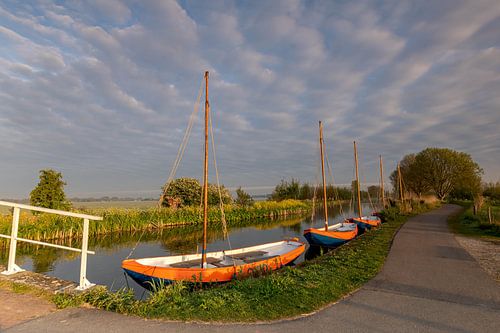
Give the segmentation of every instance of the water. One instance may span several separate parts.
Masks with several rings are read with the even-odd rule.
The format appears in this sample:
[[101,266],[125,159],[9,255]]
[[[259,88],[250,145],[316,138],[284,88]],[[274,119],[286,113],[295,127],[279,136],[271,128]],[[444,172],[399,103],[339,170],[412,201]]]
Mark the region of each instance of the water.
[[[97,254],[88,256],[87,279],[93,283],[108,286],[112,291],[129,286],[133,288],[137,297],[143,297],[144,289],[138,285],[130,278],[126,279],[121,268],[121,261],[127,257],[133,251],[131,258],[153,257],[193,253],[200,252],[202,236],[202,226],[190,226],[165,229],[152,233],[139,232],[116,235],[109,235],[95,239],[89,239],[89,249],[94,250]],[[312,220],[311,216],[299,218],[295,217],[285,219],[269,220],[254,226],[228,228],[229,240],[233,249],[282,240],[286,238],[297,237],[307,244],[303,234],[304,230],[312,227],[317,228],[324,226],[323,212],[320,209]],[[24,269],[72,281],[79,281],[80,263],[80,253],[22,243],[18,243],[16,263]],[[223,238],[221,227],[210,229],[207,235],[207,251],[214,251],[228,249],[228,241]],[[338,207],[329,209],[329,224],[334,224],[342,221],[344,217],[349,217],[354,215],[347,205],[343,207],[344,215],[340,215]],[[8,253],[7,242],[0,242],[0,264],[6,265]],[[77,241],[67,242],[62,245],[78,247],[82,245]],[[370,205],[364,205],[363,209],[366,214],[371,211]],[[304,261],[304,254],[294,262],[297,263]]]

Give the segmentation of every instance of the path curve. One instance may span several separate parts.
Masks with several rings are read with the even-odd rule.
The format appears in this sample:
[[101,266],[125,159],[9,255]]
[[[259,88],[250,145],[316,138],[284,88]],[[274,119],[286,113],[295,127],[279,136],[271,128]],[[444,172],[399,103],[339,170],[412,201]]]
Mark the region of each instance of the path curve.
[[235,332],[316,332],[339,331],[374,332],[414,331],[437,332],[497,332],[500,325],[500,286],[483,271],[478,264],[456,241],[447,226],[447,216],[459,211],[460,206],[446,205],[441,208],[412,218],[403,226],[396,236],[387,260],[381,272],[371,281],[351,296],[311,316],[298,319],[267,324],[231,324],[223,325],[169,322],[142,319],[91,309],[68,309],[13,327],[5,332],[87,332],[91,333],[134,332]]

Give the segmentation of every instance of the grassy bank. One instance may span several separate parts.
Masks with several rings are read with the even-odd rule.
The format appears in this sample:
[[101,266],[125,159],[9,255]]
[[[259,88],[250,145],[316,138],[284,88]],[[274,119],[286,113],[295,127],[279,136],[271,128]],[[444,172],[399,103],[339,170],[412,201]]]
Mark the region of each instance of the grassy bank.
[[[89,223],[89,236],[94,237],[105,234],[149,230],[155,230],[178,225],[199,224],[202,220],[202,213],[200,207],[186,207],[181,209],[161,208],[135,209],[115,208],[84,210],[80,212],[94,215],[103,216],[104,220]],[[47,240],[80,237],[82,233],[82,223],[81,219],[46,214],[34,215],[23,212],[20,219],[19,236],[37,240]],[[251,207],[242,207],[234,205],[228,205],[225,209],[225,216],[229,226],[243,226],[254,223],[255,220],[277,218],[308,213],[311,209],[311,203],[295,200],[286,200],[279,202],[273,202],[269,201],[257,202]],[[221,220],[221,214],[218,208],[212,206],[209,210],[209,222],[211,226],[219,225]],[[11,216],[3,214],[0,218],[0,233],[10,234],[11,222]]]
[[[470,201],[455,201],[454,204],[458,204],[464,207],[464,211],[457,215],[450,218],[449,221],[449,225],[453,232],[467,236],[493,238],[500,238],[500,206],[488,203],[484,204],[480,210],[474,215],[473,208],[473,203]],[[489,210],[491,210],[492,224],[489,220]]]
[[[314,311],[357,289],[376,275],[381,268],[389,251],[392,240],[396,232],[409,216],[400,214],[397,209],[391,208],[383,213],[387,221],[379,229],[371,231],[341,247],[324,255],[303,263],[294,268],[288,267],[270,274],[231,282],[209,288],[192,290],[187,285],[180,283],[160,289],[145,301],[135,300],[131,292],[124,291],[112,293],[103,288],[97,288],[78,296],[60,295],[55,297],[56,304],[61,307],[88,303],[98,308],[152,318],[212,321],[243,321],[270,320],[294,316]],[[413,214],[430,208],[426,206],[414,209]]]

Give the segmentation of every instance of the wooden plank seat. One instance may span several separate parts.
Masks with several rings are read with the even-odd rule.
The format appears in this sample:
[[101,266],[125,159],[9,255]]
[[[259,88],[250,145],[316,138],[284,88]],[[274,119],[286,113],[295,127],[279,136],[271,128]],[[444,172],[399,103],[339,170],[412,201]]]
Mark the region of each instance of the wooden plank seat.
[[256,262],[258,261],[271,259],[277,257],[279,257],[279,255],[273,255],[275,256],[270,256],[254,257],[246,259],[244,259],[244,261],[246,264]]
[[[190,260],[171,264],[168,266],[175,268],[186,268],[197,267],[201,266],[201,260],[199,259],[193,259],[195,260]],[[221,260],[217,258],[211,257],[207,257],[207,264],[211,264],[215,266],[221,267],[226,265],[217,265]]]
[[227,257],[235,259],[243,260],[256,258],[257,257],[261,257],[268,253],[269,252],[263,251],[253,251],[249,252],[246,252],[237,254],[227,255],[225,256]]

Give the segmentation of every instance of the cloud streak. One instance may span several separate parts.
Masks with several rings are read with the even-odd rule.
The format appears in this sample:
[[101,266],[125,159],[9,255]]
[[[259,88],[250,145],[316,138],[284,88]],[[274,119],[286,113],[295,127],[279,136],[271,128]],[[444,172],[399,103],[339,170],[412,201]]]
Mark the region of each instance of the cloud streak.
[[[338,183],[349,183],[352,177],[352,140],[358,140],[364,181],[377,181],[377,156],[383,153],[389,171],[402,156],[432,146],[449,147],[470,153],[486,171],[486,180],[500,180],[499,160],[500,86],[500,8],[495,0],[422,2],[386,0],[377,4],[367,1],[346,2],[326,1],[255,1],[250,4],[234,1],[199,3],[187,1],[95,1],[86,2],[15,4],[0,4],[0,197],[26,197],[35,184],[39,169],[50,167],[63,171],[71,196],[91,193],[141,193],[145,189],[159,189],[167,176],[195,101],[204,70],[211,71],[211,97],[220,170],[223,182],[230,187],[267,188],[290,176],[312,182],[317,178],[317,120],[324,120],[328,151]],[[202,150],[201,121],[197,121],[179,175],[197,177],[201,175],[200,154]]]

